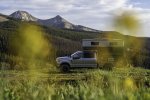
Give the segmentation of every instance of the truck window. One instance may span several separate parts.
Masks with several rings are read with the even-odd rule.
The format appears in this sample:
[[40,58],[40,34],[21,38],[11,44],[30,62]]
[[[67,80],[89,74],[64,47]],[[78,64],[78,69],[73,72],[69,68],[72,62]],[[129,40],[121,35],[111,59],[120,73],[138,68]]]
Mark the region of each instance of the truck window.
[[84,58],[95,58],[95,53],[93,52],[84,52],[83,55]]
[[91,42],[91,45],[98,46],[99,44],[99,42]]
[[83,53],[81,52],[75,52],[75,53],[70,56],[72,57],[76,57],[74,56],[81,58],[83,57]]

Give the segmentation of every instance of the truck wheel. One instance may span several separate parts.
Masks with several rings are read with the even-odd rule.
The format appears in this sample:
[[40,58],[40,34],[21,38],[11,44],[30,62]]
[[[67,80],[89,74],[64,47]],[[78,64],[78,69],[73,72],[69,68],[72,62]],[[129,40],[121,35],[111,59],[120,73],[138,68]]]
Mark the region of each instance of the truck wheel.
[[97,68],[100,69],[102,69],[102,65],[101,67],[98,63],[97,66]]
[[61,71],[64,72],[69,72],[70,70],[70,66],[67,64],[63,64],[59,67],[61,67]]

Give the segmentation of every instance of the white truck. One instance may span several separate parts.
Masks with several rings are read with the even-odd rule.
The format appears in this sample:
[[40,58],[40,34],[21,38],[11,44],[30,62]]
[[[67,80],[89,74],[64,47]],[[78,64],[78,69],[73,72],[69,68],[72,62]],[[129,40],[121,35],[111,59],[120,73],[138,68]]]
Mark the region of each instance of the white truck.
[[123,56],[124,54],[124,41],[119,39],[87,39],[83,39],[82,41],[83,51],[78,51],[74,53],[70,56],[60,57],[56,58],[56,61],[58,65],[61,70],[61,71],[66,72],[70,71],[70,69],[79,68],[103,68],[107,67],[108,68],[112,68],[115,61],[116,60],[120,57],[118,56]]

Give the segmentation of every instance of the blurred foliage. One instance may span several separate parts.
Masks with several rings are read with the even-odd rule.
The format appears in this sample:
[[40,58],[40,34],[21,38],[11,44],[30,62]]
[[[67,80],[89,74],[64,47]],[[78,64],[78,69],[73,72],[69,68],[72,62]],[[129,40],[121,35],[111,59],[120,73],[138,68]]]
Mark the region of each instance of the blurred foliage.
[[[138,18],[137,14],[132,11],[123,11],[122,13],[117,16],[115,16],[113,22],[114,20],[114,26],[115,30],[122,32],[123,32],[128,35],[130,36],[124,37],[126,36],[121,37],[125,42],[125,48],[126,52],[125,54],[127,61],[128,59],[127,63],[132,65],[135,66],[146,66],[148,65],[149,67],[149,63],[147,61],[147,65],[145,62],[148,60],[150,60],[150,52],[146,51],[149,49],[146,49],[148,47],[149,48],[148,43],[150,43],[148,40],[147,42],[147,38],[143,39],[145,38],[133,37],[131,36],[136,36],[141,31],[140,27],[141,28],[140,20],[138,20]],[[122,56],[120,59],[124,59]],[[142,32],[141,34],[143,34]]]
[[114,21],[114,27],[123,32],[128,32],[129,35],[135,35],[140,29],[140,22],[137,17],[137,15],[133,12],[129,11],[131,12],[127,11],[123,11],[125,12],[122,12],[122,14],[118,16],[115,16]]

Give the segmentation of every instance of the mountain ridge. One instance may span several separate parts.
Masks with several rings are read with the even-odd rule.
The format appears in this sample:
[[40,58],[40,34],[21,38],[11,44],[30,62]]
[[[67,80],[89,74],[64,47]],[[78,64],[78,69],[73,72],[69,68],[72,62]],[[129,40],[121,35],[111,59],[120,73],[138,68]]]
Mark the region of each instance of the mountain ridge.
[[52,18],[46,19],[40,19],[33,16],[29,13],[25,11],[21,11],[19,10],[9,15],[9,17],[10,17],[22,20],[23,21],[33,21],[45,26],[50,26],[63,29],[68,29],[82,31],[97,32],[102,32],[99,30],[94,29],[84,26],[80,25],[76,25],[70,22],[64,18],[59,15],[56,16]]

